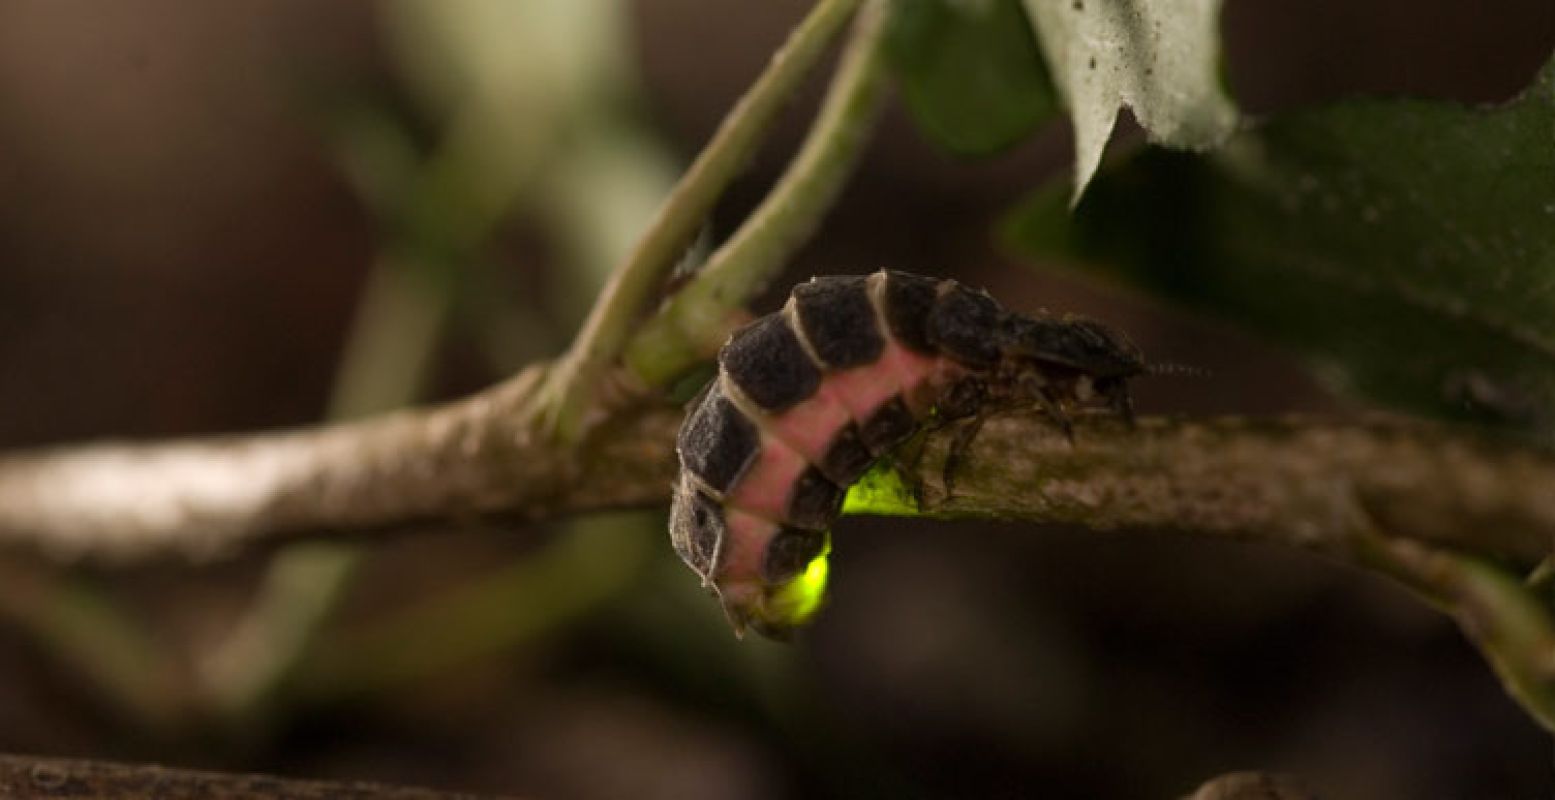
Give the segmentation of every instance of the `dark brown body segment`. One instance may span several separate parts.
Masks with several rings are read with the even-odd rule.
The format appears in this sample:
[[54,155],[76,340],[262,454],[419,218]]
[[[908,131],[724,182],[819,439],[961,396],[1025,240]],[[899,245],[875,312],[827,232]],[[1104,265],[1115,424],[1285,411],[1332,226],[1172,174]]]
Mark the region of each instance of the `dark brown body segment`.
[[860,431],[860,437],[864,444],[875,457],[882,456],[910,437],[917,429],[919,421],[899,396],[886,402],[865,422]]
[[751,401],[768,413],[778,413],[811,396],[820,384],[823,375],[805,351],[798,338],[781,314],[771,314],[752,323],[734,334],[721,350],[718,359],[723,372]]
[[786,522],[796,527],[818,531],[827,530],[839,514],[845,493],[845,489],[830,481],[817,467],[811,466],[799,477],[786,511]]
[[716,575],[719,546],[727,534],[723,508],[715,498],[697,489],[683,474],[677,482],[671,509],[670,529],[673,546],[680,558],[705,579]]
[[762,579],[775,584],[781,583],[799,574],[826,545],[825,531],[812,531],[785,527],[769,544],[762,563]]
[[1131,412],[1126,380],[1144,370],[1143,356],[1125,337],[1090,319],[1007,313],[990,295],[955,282],[883,270],[868,277],[819,277],[795,288],[784,311],[762,317],[734,334],[719,353],[720,376],[687,417],[677,443],[682,465],[671,512],[670,530],[676,553],[718,591],[735,624],[777,634],[802,620],[766,602],[824,552],[847,489],[879,458],[897,448],[931,417],[937,423],[1027,402],[1043,408],[1068,432],[1067,406],[1104,403],[1127,418]]
[[729,491],[760,451],[760,434],[755,424],[746,418],[723,393],[716,380],[690,414],[679,432],[677,446],[683,469],[693,474],[711,489],[721,493]]
[[1068,367],[1096,378],[1130,377],[1138,374],[1143,367],[1141,359],[1133,345],[1120,337],[1107,326],[1089,319],[1069,317],[1059,318],[1011,314],[1003,322],[1001,336],[1010,350],[1054,365]]
[[885,340],[876,320],[876,313],[868,292],[868,278],[864,276],[818,277],[795,287],[792,296],[798,325],[812,350],[826,368],[840,369],[872,363],[879,358],[885,347]]
[[928,333],[930,341],[940,352],[967,366],[981,369],[990,367],[997,362],[1000,356],[997,333],[1004,311],[992,297],[979,290],[974,290],[953,281],[946,281],[940,285],[939,295],[928,315]]
[[895,339],[910,349],[925,353],[934,352],[934,347],[928,328],[930,312],[936,301],[940,281],[912,274],[883,269],[879,274],[884,282],[882,305],[888,328]]
[[850,422],[838,431],[823,459],[816,466],[824,475],[834,483],[843,487],[849,486],[865,473],[872,465],[877,456],[865,442],[857,425]]

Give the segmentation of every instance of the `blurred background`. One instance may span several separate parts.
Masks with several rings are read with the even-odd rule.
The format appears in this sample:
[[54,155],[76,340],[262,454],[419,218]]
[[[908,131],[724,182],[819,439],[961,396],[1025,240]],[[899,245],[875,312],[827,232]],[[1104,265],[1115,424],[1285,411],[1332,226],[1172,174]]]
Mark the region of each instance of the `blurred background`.
[[[1293,770],[1334,797],[1535,797],[1555,792],[1555,753],[1450,623],[1389,584],[1298,553],[1173,536],[857,519],[838,526],[832,606],[794,646],[736,640],[668,546],[660,511],[507,529],[440,529],[373,546],[309,545],[204,564],[59,566],[27,552],[0,553],[0,750],[420,784],[452,789],[577,798],[1174,796],[1223,771]],[[801,0],[388,0],[376,3],[2,0],[0,13],[0,448],[100,439],[161,437],[294,426],[464,395],[564,347],[597,289],[676,177],[809,5]],[[1011,257],[992,233],[997,218],[1031,188],[1063,176],[1071,157],[1064,123],[997,159],[958,160],[929,145],[895,109],[824,230],[794,263],[789,278],[892,267],[984,284],[1009,306],[1067,308],[1116,322],[1155,358],[1206,366],[1214,377],[1140,382],[1143,412],[1264,413],[1342,409],[1280,351],[1108,286]],[[1368,93],[1493,102],[1513,97],[1555,48],[1555,6],[1545,0],[1226,1],[1226,77],[1239,104],[1256,115]],[[715,214],[707,238],[717,242],[759,200],[801,137],[822,86],[816,79]],[[792,281],[782,281],[759,307],[774,308]]]

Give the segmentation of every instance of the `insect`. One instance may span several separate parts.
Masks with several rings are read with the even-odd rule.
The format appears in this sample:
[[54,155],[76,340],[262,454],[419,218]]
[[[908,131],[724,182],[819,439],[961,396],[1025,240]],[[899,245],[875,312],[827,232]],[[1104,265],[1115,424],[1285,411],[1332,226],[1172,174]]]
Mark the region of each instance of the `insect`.
[[1131,420],[1133,411],[1126,380],[1146,370],[1140,351],[1121,334],[1089,318],[1007,312],[990,295],[953,281],[884,270],[865,276],[818,277],[796,287],[782,310],[758,319],[735,332],[718,353],[718,375],[689,412],[676,441],[681,466],[671,510],[670,531],[675,550],[719,598],[738,635],[747,627],[779,639],[814,616],[825,593],[831,525],[839,514],[847,487],[921,428],[972,416],[970,432],[988,409],[1036,403],[1069,435],[1068,407],[1102,405]]

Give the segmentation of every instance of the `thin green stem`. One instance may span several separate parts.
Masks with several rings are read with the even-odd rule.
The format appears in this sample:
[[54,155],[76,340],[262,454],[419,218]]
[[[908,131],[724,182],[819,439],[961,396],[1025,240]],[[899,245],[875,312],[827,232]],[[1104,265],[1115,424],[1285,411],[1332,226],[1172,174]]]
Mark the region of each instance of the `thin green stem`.
[[888,2],[874,0],[863,10],[821,110],[797,155],[767,197],[730,239],[711,256],[703,271],[634,337],[624,356],[630,372],[649,386],[664,386],[710,355],[744,313],[744,306],[781,270],[796,249],[809,238],[834,203],[863,150],[883,104],[887,83],[884,46]]
[[319,542],[294,545],[276,554],[249,609],[230,634],[205,660],[202,672],[212,708],[237,731],[274,712],[273,697],[316,642],[361,564],[363,552],[359,546],[343,543]]
[[1478,647],[1514,700],[1545,729],[1555,732],[1555,624],[1547,607],[1515,575],[1483,559],[1433,547],[1418,542],[1375,535],[1358,548],[1361,562],[1393,577],[1455,620],[1466,637]]
[[575,520],[541,551],[511,560],[450,589],[413,600],[354,629],[343,630],[315,650],[298,676],[297,694],[314,701],[345,697],[401,686],[514,647],[561,629],[620,592],[639,575],[651,549],[644,514],[597,515]]
[[583,432],[604,373],[625,346],[644,309],[707,216],[720,194],[741,170],[764,137],[776,115],[862,0],[820,0],[773,58],[767,68],[736,105],[662,206],[633,253],[614,273],[570,349],[550,373],[540,408],[547,427],[564,441],[576,441]]
[[0,560],[0,617],[33,637],[51,657],[65,663],[97,688],[105,702],[142,729],[158,734],[180,729],[193,719],[193,708],[187,701],[185,664],[160,648],[146,629],[88,576],[71,574],[7,557]]
[[[277,554],[248,612],[200,665],[201,687],[218,712],[233,721],[244,721],[266,708],[271,693],[294,668],[323,627],[360,561],[360,548],[339,542],[297,544]],[[364,416],[413,400],[430,359],[452,298],[446,284],[428,270],[401,260],[385,258],[372,271],[332,396],[329,417],[339,420]],[[31,595],[41,598],[22,617],[30,630],[54,652],[72,661],[102,689],[110,700],[139,719],[166,728],[186,721],[187,685],[141,630],[83,578],[68,582],[54,577],[41,579]],[[0,608],[22,594],[0,591]]]
[[[311,542],[291,546],[275,556],[251,606],[229,636],[211,651],[201,667],[205,691],[216,712],[239,727],[272,710],[271,697],[293,673],[320,634],[363,559],[360,546],[335,542]],[[386,255],[379,258],[370,274],[331,396],[329,417],[339,420],[361,417],[413,400],[418,394],[453,301],[452,283],[424,265]]]

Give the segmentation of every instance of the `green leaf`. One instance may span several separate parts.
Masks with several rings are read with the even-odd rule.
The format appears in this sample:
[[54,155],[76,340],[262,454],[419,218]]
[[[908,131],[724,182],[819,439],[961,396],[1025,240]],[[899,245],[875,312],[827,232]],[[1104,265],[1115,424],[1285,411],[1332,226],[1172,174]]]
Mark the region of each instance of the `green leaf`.
[[1097,168],[1120,108],[1128,106],[1153,142],[1178,148],[1204,150],[1220,144],[1234,131],[1239,115],[1219,82],[1219,0],[1024,0],[1059,92],[1069,107],[1074,129],[1076,165],[1072,202],[1077,202]]
[[918,125],[934,142],[959,155],[988,155],[1017,144],[1058,109],[1039,51],[1018,0],[902,0],[894,18],[889,42],[891,58],[898,75],[906,104]]
[[1097,182],[1069,225],[1061,191],[1042,191],[1012,216],[1007,233],[1030,252],[1076,256],[1108,263],[1137,284],[1233,319],[1308,353],[1334,385],[1391,406],[1439,416],[1480,418],[1548,436],[1555,427],[1555,64],[1553,60],[1521,98],[1496,108],[1472,109],[1445,102],[1386,100],[1356,102],[1280,117],[1238,136],[1210,159],[1150,151]]

